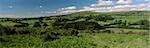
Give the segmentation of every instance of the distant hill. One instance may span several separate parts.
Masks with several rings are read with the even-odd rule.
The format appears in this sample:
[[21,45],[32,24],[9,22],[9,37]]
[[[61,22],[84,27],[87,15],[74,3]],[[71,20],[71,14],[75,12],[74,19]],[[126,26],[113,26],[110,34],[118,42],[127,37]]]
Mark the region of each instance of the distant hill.
[[150,11],[130,11],[126,12],[111,12],[110,15],[114,15],[117,16],[115,15],[120,16],[149,16],[150,15]]
[[92,15],[93,17],[93,15],[106,16],[150,16],[150,11],[135,11],[121,12],[93,12],[89,11],[86,11],[82,12],[78,12],[64,15],[56,15],[59,16],[88,16]]
[[88,11],[84,11],[82,12],[77,12],[63,15],[57,15],[49,16],[35,17],[28,17],[31,18],[44,18],[58,16],[88,16],[92,15],[93,17],[93,15],[106,16],[150,16],[150,11],[134,11],[120,12],[94,12]]

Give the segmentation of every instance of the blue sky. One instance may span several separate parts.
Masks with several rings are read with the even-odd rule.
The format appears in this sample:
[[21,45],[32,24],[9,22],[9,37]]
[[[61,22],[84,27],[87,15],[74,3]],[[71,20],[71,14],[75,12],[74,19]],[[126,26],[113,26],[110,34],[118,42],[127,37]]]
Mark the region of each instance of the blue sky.
[[[142,9],[145,10],[150,10],[147,8],[150,8],[150,0],[0,0],[0,17],[30,17],[45,16],[60,14],[70,13],[74,12],[85,11],[94,11],[98,12],[113,11],[124,11],[129,9],[136,10]],[[119,10],[116,9],[120,8],[119,9]]]

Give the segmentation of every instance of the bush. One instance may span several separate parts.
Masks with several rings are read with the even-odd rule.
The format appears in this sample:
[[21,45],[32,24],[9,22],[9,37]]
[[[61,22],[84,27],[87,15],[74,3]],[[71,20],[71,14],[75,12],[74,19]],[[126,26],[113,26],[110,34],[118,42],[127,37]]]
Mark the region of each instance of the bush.
[[15,25],[13,26],[15,27],[26,27],[30,24],[17,24]]
[[104,30],[103,33],[112,33],[112,31],[110,30]]
[[41,38],[30,35],[9,35],[1,38],[3,39],[1,40],[4,40],[4,42],[0,42],[0,47],[3,48],[40,48],[45,47],[41,44],[43,44],[43,42]]
[[47,23],[43,23],[43,26],[48,26],[48,24]]
[[99,25],[99,24],[95,22],[81,21],[79,22],[71,22],[73,23],[60,22],[54,23],[54,26],[57,26],[58,28],[69,29],[70,28],[80,30],[86,30],[84,29],[95,30],[104,29],[104,27]]
[[34,27],[42,27],[40,22],[35,22],[33,26]]
[[52,34],[47,34],[45,38],[45,41],[52,41],[60,38],[59,37],[59,36]]

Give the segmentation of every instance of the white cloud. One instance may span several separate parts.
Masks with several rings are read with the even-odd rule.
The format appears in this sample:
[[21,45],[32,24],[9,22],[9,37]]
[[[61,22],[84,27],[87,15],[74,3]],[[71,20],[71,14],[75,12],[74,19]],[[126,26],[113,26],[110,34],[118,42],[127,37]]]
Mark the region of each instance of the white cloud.
[[133,8],[138,6],[136,5],[118,5],[116,6],[112,7],[116,9],[123,8]]
[[[84,6],[83,9],[81,9],[79,11],[95,11],[95,12],[118,12],[119,11],[147,10],[148,8],[150,8],[150,5],[147,5],[147,4],[136,4],[136,5],[132,4],[132,0],[118,0],[116,3],[116,4],[118,4],[118,5],[115,6],[112,6],[112,7],[96,7],[96,6],[110,6],[113,5],[113,3],[112,0],[107,0],[107,1],[106,0],[104,1],[104,0],[99,0],[96,4],[92,4],[90,6]],[[120,5],[119,4],[120,4]],[[150,9],[149,10],[150,10]]]
[[39,6],[39,8],[42,8],[44,6]]
[[113,2],[111,1],[106,1],[100,0],[95,4],[91,4],[91,6],[108,6],[113,5]]
[[70,7],[61,8],[61,10],[59,10],[59,13],[70,13],[77,12],[77,10],[76,6],[68,6]]
[[70,7],[66,7],[57,9],[57,11],[51,12],[48,13],[54,13],[58,15],[59,14],[66,14],[75,12],[79,12],[78,11],[76,6],[68,6]]
[[78,12],[78,10],[64,10],[66,11],[62,11],[58,13],[66,13],[64,14],[68,13],[71,13]]
[[82,7],[85,9],[89,9],[91,7],[86,6]]
[[96,9],[97,8],[87,7],[89,6],[84,6],[83,9],[78,10],[81,11],[91,11]]
[[[80,11],[95,11],[95,12],[120,12],[120,11],[139,11],[139,10],[141,11],[141,10],[147,10],[148,8],[150,8],[150,4],[138,4],[138,5],[125,4],[125,5],[116,5],[116,6],[112,6],[112,7],[92,7],[92,6],[85,6],[80,9],[80,10],[77,10],[76,6],[69,6],[69,7],[60,8],[57,11],[53,11],[53,12],[46,11],[44,13],[55,14],[55,15],[60,15],[60,14],[68,14],[68,13],[80,12]],[[149,10],[150,10],[150,9]]]
[[144,0],[146,1],[150,1],[150,0]]
[[150,4],[146,4],[142,6],[146,7],[150,8]]
[[78,11],[89,11],[102,12],[106,12],[112,8],[113,7],[98,7],[100,8],[93,7],[89,7],[85,6],[87,7],[82,7],[84,8]]
[[114,12],[127,11],[137,11],[146,10],[150,10],[150,4],[143,4],[131,5],[128,4],[124,5],[118,5],[111,7],[87,7],[89,6],[82,7],[84,8],[79,11],[89,11],[102,12]]
[[48,14],[58,13],[55,11],[41,11],[41,13]]
[[21,16],[14,15],[10,14],[9,15],[7,14],[8,15],[4,14],[0,14],[0,18],[21,18]]
[[61,8],[61,10],[72,10],[76,9],[76,6],[68,6],[70,7]]
[[131,4],[132,2],[132,0],[119,0],[115,3],[120,4]]
[[13,6],[8,6],[8,8],[13,8]]
[[112,7],[112,10],[115,11],[138,11],[141,10],[139,11],[143,10],[147,10],[147,8],[150,8],[150,5],[146,4],[140,4],[136,5],[120,5]]

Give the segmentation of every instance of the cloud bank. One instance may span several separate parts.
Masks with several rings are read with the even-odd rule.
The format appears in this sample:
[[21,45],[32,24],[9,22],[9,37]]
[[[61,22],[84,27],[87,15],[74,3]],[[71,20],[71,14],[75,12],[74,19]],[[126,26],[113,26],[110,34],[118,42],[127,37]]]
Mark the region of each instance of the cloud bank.
[[95,4],[91,4],[91,6],[108,6],[113,5],[113,2],[109,0],[107,1],[100,0]]
[[[141,11],[145,10],[150,11],[150,4],[143,3],[137,4],[132,4],[133,2],[133,0],[119,0],[115,2],[114,2],[111,0],[101,0],[97,1],[97,3],[89,5],[90,6],[84,6],[79,10],[75,10],[78,11],[89,11],[102,12],[115,12],[128,11]],[[150,0],[145,0],[145,3],[146,2],[150,1]],[[113,5],[116,4],[118,5]],[[73,12],[74,12],[74,11],[73,10]],[[144,1],[144,0],[143,0],[143,1]]]
[[[133,0],[119,0],[115,2],[112,1],[114,0],[100,0],[98,1],[94,4],[90,4],[89,6],[85,6],[81,7],[78,11],[76,8],[76,6],[72,6],[64,8],[60,8],[63,9],[59,12],[64,13],[70,13],[74,12],[87,11],[101,12],[115,12],[128,11],[141,11],[145,10],[150,11],[150,4],[143,3],[137,4],[133,4]],[[144,0],[142,1],[149,2],[150,0]]]
[[[90,4],[86,6],[76,7],[78,6],[69,6],[56,9],[56,11],[41,11],[41,15],[36,15],[38,16],[42,16],[43,14],[50,15],[56,15],[65,14],[77,12],[86,11],[102,12],[115,12],[130,11],[144,11],[145,10],[150,11],[150,0],[142,0],[146,3],[142,3],[134,4],[134,2],[132,2],[136,0],[121,0],[116,1],[110,0],[98,0],[96,3]],[[0,17],[19,17],[21,16],[13,15],[0,15]],[[12,8],[12,6],[9,6],[9,8]]]
[[115,3],[120,4],[131,4],[132,2],[132,0],[119,0]]

